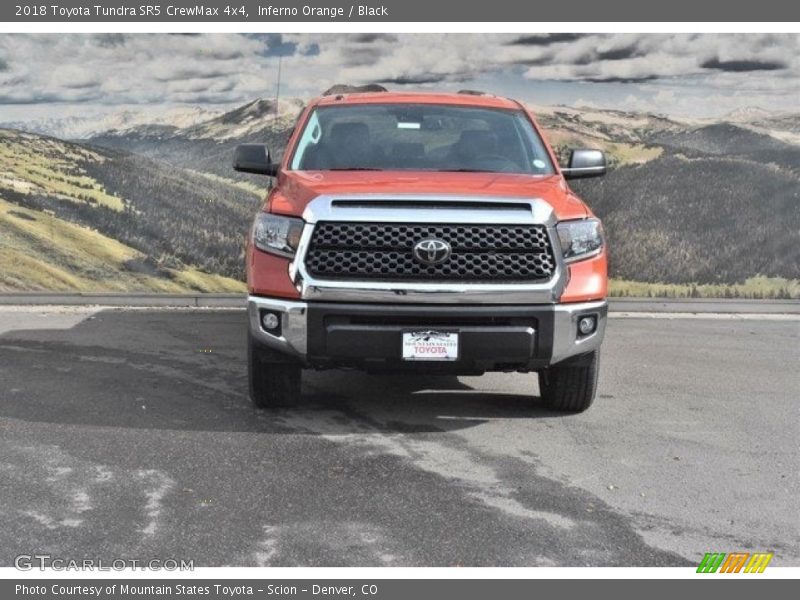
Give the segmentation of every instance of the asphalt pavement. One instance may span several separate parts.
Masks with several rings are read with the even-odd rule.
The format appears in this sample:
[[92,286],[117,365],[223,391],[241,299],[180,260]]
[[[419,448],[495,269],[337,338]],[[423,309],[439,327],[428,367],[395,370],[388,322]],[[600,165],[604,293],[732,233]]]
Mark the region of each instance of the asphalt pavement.
[[10,566],[17,554],[47,553],[65,558],[192,558],[197,566],[671,566],[696,564],[705,552],[774,551],[773,565],[800,566],[799,472],[800,318],[791,315],[673,318],[668,315],[611,316],[602,355],[599,396],[591,410],[575,416],[549,412],[540,405],[535,375],[503,374],[457,378],[374,376],[353,372],[305,373],[302,407],[270,411],[253,410],[246,395],[245,316],[243,310],[127,310],[78,307],[0,308],[0,565]]

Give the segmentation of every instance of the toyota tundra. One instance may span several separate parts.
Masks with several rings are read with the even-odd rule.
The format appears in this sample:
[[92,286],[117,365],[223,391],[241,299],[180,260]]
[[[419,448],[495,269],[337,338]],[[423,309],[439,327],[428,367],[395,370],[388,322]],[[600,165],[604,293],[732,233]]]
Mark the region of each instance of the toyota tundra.
[[572,149],[562,167],[530,110],[517,101],[477,92],[441,93],[400,93],[378,91],[367,93],[331,93],[311,101],[300,114],[281,159],[275,162],[264,144],[242,144],[234,151],[234,170],[271,176],[269,193],[253,224],[246,251],[249,319],[248,352],[250,396],[257,407],[289,406],[299,401],[303,369],[354,368],[368,371],[473,375],[491,371],[537,373],[541,400],[550,409],[573,412],[588,409],[596,394],[600,348],[607,317],[607,253],[601,223],[567,184],[568,179],[605,174],[606,158],[599,150]]

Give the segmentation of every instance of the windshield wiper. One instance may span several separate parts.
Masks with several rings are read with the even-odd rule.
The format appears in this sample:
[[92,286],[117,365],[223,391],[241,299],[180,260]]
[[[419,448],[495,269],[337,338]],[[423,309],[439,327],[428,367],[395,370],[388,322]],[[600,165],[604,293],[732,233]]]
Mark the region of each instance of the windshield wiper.
[[[483,173],[498,173],[498,171],[487,169],[481,169],[462,168],[458,169],[419,169],[421,170],[444,173],[445,172]],[[387,169],[369,167],[340,167],[336,168],[329,168],[328,171],[383,171]],[[409,169],[401,169],[405,171]]]
[[327,170],[334,171],[381,171],[384,169],[369,167],[344,167],[340,168],[331,168]]

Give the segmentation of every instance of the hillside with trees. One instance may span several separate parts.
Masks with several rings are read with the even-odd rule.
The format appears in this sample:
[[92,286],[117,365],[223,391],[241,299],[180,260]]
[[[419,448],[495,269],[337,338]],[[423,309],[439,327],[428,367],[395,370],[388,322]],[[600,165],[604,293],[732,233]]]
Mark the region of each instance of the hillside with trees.
[[[218,291],[243,289],[243,240],[260,197],[251,192],[207,176],[183,170],[136,155],[10,130],[0,130],[0,198],[4,218],[0,223],[0,239],[7,262],[0,276],[1,289],[75,289],[79,290],[134,289],[161,291]],[[72,254],[81,254],[81,260],[72,260],[63,246],[47,247],[47,238],[75,240]],[[56,269],[71,277],[48,278],[29,268],[34,260],[42,272]],[[7,260],[12,255],[25,260]]]

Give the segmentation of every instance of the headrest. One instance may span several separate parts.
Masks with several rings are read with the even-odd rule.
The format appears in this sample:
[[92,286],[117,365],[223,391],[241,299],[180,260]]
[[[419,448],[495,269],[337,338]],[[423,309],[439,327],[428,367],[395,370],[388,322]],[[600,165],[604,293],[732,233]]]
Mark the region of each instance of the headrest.
[[330,138],[335,141],[348,141],[357,138],[368,139],[369,135],[369,128],[365,123],[357,122],[342,122],[332,125],[330,132]]

